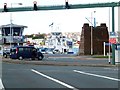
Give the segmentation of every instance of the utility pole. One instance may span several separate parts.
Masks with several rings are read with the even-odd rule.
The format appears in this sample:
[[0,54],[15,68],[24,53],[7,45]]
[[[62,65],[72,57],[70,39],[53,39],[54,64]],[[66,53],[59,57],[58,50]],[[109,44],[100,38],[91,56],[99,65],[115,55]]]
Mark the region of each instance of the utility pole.
[[118,43],[120,43],[120,16],[119,18],[120,14],[120,7],[118,7]]
[[[91,25],[91,34],[90,32],[91,38],[91,55],[93,55],[93,26],[95,27],[96,25],[96,21],[95,17],[93,18],[93,12],[91,12],[91,21],[87,18],[85,17]],[[93,22],[92,24],[93,20],[94,18],[94,26],[93,24]],[[96,12],[95,10],[94,13]]]
[[[112,44],[112,64],[115,65],[115,44]],[[115,23],[114,16],[114,5],[112,8],[112,32],[115,32],[114,27],[115,26],[114,21]]]
[[[12,19],[12,13],[10,13],[10,49],[12,47],[13,37],[13,28],[12,26],[13,22],[12,24],[13,19],[12,21],[13,17]],[[11,9],[13,5],[13,4],[22,5],[22,3],[11,3]]]

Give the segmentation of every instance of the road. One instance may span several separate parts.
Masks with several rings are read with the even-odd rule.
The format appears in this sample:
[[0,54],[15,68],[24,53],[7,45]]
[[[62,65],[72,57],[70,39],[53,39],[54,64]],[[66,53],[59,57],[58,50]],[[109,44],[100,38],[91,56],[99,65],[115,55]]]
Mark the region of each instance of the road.
[[[29,90],[52,89],[71,89],[76,90],[81,89],[88,90],[92,88],[92,90],[100,88],[100,90],[119,90],[114,88],[118,88],[118,86],[120,79],[118,79],[118,73],[119,69],[116,67],[97,67],[79,66],[57,66],[39,65],[21,64],[16,64],[3,62],[2,65],[2,83],[5,89],[6,90]],[[71,62],[73,59],[74,58],[71,58]],[[70,58],[69,59],[70,61]]]

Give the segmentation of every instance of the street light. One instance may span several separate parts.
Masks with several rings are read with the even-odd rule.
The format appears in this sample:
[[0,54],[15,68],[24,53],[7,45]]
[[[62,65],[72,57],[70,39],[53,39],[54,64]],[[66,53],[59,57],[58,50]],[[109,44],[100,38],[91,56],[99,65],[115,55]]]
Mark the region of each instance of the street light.
[[[93,55],[93,26],[95,26],[96,26],[96,21],[95,17],[93,18],[93,13],[92,11],[91,14],[91,21],[87,18],[85,17],[91,25],[91,55]],[[92,20],[93,19],[94,19],[94,25],[93,25]],[[93,12],[95,13],[97,12],[95,11]]]
[[93,18],[92,13],[91,11],[91,55],[93,55],[93,30],[92,25],[93,27],[92,20],[92,16]]
[[[11,49],[12,39],[13,34],[12,31],[12,23],[13,25],[12,20],[12,13],[10,13],[10,47]],[[13,5],[13,4],[22,5],[22,3],[11,3],[11,9]]]
[[[110,21],[111,23],[110,18],[110,6],[109,9],[109,18],[108,16],[109,20],[109,28],[108,26],[109,30],[109,41],[110,39]],[[110,65],[111,61],[110,58],[111,60],[110,55],[110,41],[109,43],[109,56],[108,61]],[[110,3],[110,0],[109,1]],[[118,19],[118,21],[119,21],[119,20]]]

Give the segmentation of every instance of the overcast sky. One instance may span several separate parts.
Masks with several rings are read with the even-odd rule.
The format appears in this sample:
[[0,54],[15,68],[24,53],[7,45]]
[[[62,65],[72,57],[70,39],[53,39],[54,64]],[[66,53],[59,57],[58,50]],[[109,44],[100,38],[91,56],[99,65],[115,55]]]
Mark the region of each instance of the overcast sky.
[[[29,28],[25,29],[24,34],[34,34],[39,32],[42,33],[47,33],[53,31],[69,32],[81,32],[82,27],[84,23],[89,23],[87,19],[86,19],[87,17],[90,21],[91,13],[94,15],[92,16],[96,18],[97,25],[100,25],[100,23],[107,23],[107,27],[109,24],[109,8],[93,8],[89,9],[83,9],[65,10],[58,10],[46,11],[22,12],[12,12],[12,19],[14,24],[29,26],[27,27]],[[21,6],[33,6],[33,1],[35,0],[0,0],[0,8],[3,8],[4,3],[7,3],[7,6],[10,7],[12,2],[12,7],[22,7],[18,5],[15,3],[23,3],[23,5]],[[63,5],[65,4],[65,0],[36,0],[38,5]],[[8,13],[0,13],[0,26],[2,25],[9,24],[10,22],[10,12]],[[69,0],[69,3],[72,4],[76,4],[93,3],[98,3],[98,0]],[[118,28],[117,21],[118,16],[117,12],[117,8],[115,8],[115,28],[116,32]],[[120,0],[101,0],[99,2],[117,2]],[[54,22],[53,26],[53,30],[51,27],[48,26],[53,22]],[[93,12],[96,11],[95,13]],[[111,24],[110,27],[111,29]],[[111,22],[111,19],[110,20]]]

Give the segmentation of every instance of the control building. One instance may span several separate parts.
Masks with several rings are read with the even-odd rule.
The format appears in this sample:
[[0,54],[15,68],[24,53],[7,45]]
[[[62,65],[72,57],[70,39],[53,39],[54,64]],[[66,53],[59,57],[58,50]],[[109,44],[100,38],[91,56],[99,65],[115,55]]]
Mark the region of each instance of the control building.
[[2,41],[1,39],[2,43],[1,41],[2,45],[5,45],[3,46],[7,48],[18,45],[23,45],[24,41],[23,32],[25,27],[26,29],[27,27],[27,26],[12,24],[6,24],[8,25],[4,25],[0,26],[1,35],[2,39],[1,37]]

